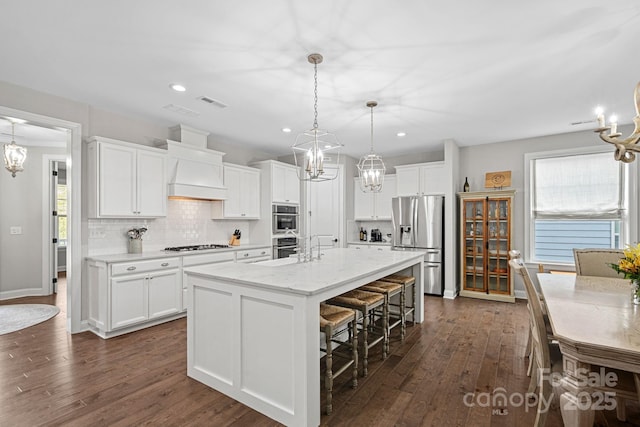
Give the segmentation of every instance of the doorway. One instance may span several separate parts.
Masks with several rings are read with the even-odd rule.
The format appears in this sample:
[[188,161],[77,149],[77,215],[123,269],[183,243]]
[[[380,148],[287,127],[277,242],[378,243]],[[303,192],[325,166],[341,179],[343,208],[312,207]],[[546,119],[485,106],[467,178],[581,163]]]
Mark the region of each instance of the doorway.
[[[66,268],[66,315],[67,331],[71,333],[80,332],[84,329],[82,325],[82,267],[81,208],[81,149],[82,144],[80,124],[42,115],[0,106],[0,117],[20,120],[37,128],[48,129],[52,131],[63,132],[65,140],[65,147],[62,161],[66,163],[67,210],[67,247],[65,251],[67,257]],[[51,278],[49,270],[53,265],[49,260],[51,249],[48,244],[46,250],[43,244],[42,255],[42,271],[47,271],[47,276]],[[31,295],[49,294],[50,280],[46,280],[40,293]],[[49,179],[46,175],[42,177],[42,189],[49,189]],[[40,160],[36,160],[31,163],[31,167],[42,171]],[[47,234],[49,217],[47,217],[47,226],[42,226],[42,235]],[[29,162],[29,152],[26,160]]]

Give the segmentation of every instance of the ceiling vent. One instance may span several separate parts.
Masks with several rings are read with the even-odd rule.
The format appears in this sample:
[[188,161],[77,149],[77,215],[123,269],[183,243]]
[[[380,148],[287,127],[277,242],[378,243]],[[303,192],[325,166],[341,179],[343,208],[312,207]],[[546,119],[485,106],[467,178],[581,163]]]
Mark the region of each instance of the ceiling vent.
[[174,104],[168,104],[163,107],[163,108],[176,113],[184,115],[190,117],[199,117],[200,113],[182,106]]
[[228,105],[218,100],[206,96],[203,96],[196,98],[212,106],[214,106],[220,108],[226,108]]

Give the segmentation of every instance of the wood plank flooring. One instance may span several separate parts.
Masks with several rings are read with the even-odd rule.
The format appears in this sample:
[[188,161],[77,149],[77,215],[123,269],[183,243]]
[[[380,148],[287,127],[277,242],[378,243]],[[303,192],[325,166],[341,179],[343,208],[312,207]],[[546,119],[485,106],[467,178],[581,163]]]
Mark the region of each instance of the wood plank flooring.
[[[69,336],[65,330],[65,298],[52,296],[23,298],[0,303],[53,303],[61,307],[62,313],[48,321],[20,331],[0,336],[0,426],[140,426],[275,426],[280,424],[186,376],[186,320],[182,319],[105,341],[88,332]],[[452,300],[425,296],[425,323],[408,327],[405,342],[392,341],[390,356],[382,362],[379,351],[372,351],[368,378],[360,379],[357,390],[351,389],[347,376],[337,378],[334,395],[334,413],[321,419],[322,426],[532,426],[536,411],[523,405],[483,406],[479,404],[480,393],[492,393],[502,387],[507,395],[526,392],[529,380],[526,376],[527,361],[524,357],[528,323],[526,307],[523,301],[513,304],[459,298]],[[640,407],[628,404],[628,423],[617,422],[614,414],[597,415],[598,425],[624,426],[640,425]],[[553,408],[546,426],[562,426],[559,410]],[[475,406],[464,405],[466,393],[476,393]],[[64,294],[64,282],[59,293]]]

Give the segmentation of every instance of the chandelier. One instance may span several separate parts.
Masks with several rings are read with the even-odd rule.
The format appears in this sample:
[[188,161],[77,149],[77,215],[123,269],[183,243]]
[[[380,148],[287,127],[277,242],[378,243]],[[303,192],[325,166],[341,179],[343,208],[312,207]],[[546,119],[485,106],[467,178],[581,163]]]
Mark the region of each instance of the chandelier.
[[308,61],[314,65],[314,120],[312,128],[298,135],[292,148],[295,162],[298,172],[298,176],[301,181],[325,181],[335,179],[338,175],[338,166],[340,162],[340,151],[343,145],[337,141],[336,137],[327,131],[318,128],[318,110],[317,106],[318,100],[318,94],[317,65],[323,61],[322,54],[314,53],[308,56]]
[[360,180],[360,187],[363,192],[373,192],[371,193],[381,192],[382,188],[386,169],[382,158],[373,152],[373,108],[378,105],[376,101],[370,101],[365,104],[371,109],[371,144],[370,153],[361,157],[357,166]]
[[[635,129],[631,135],[624,139],[618,139],[622,134],[617,131],[617,119],[614,115],[610,119],[610,125],[606,127],[605,123],[604,112],[602,108],[596,109],[598,128],[594,131],[599,134],[602,140],[615,146],[615,159],[626,163],[630,163],[634,161],[636,156],[635,152],[640,152],[640,147],[638,143],[640,140],[640,82],[635,86],[634,96],[634,100],[636,108],[636,115],[633,120],[635,125]],[[609,130],[609,134],[605,133]]]
[[4,144],[4,156],[5,168],[11,173],[14,178],[16,177],[16,172],[23,171],[23,166],[25,159],[26,161],[27,149],[17,145],[14,140],[14,130],[15,124],[12,120],[11,124],[12,126],[12,135],[11,144]]

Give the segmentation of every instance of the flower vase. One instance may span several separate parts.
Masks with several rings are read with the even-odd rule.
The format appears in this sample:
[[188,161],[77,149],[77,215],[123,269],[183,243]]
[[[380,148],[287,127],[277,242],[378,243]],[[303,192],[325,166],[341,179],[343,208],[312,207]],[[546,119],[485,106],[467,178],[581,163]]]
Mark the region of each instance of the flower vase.
[[640,305],[640,281],[634,280],[633,279],[631,283],[632,295],[632,303],[636,305]]
[[142,253],[142,239],[129,239],[128,242],[128,253]]

